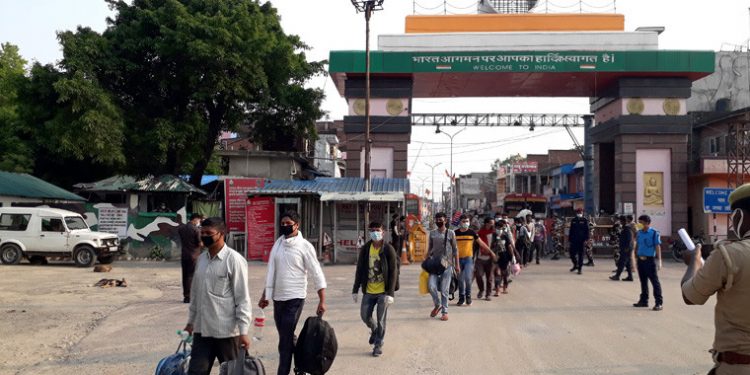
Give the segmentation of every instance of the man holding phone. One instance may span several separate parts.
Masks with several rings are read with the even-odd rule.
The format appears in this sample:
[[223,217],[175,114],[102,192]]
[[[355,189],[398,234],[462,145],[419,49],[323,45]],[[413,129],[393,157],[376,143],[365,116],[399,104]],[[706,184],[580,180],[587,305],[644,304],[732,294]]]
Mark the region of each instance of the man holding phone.
[[736,189],[729,197],[732,226],[729,235],[729,240],[716,243],[714,249],[703,265],[701,253],[701,245],[697,245],[696,250],[683,252],[683,258],[688,267],[681,283],[684,302],[689,305],[704,304],[712,294],[717,294],[715,313],[715,337],[711,352],[716,366],[708,374],[722,375],[727,374],[750,375],[750,309],[750,239],[750,184],[745,184]]

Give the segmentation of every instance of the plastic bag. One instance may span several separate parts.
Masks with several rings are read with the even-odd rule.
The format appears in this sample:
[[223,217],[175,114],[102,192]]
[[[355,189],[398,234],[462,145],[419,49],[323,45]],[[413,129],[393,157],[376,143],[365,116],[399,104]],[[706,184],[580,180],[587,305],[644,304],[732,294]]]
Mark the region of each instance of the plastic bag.
[[419,278],[419,292],[422,296],[429,293],[429,286],[428,288],[429,278],[430,274],[423,270],[422,271]]

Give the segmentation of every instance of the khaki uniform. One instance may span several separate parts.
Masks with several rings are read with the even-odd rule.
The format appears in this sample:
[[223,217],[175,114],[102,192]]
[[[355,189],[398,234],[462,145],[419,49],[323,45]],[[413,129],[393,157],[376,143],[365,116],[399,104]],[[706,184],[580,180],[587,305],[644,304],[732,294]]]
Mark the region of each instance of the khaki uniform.
[[[717,300],[715,308],[715,336],[713,348],[716,352],[733,352],[745,355],[750,355],[750,239],[732,242],[722,242],[716,246],[697,274],[682,286],[682,292],[689,301],[696,304],[704,304],[712,294],[717,293]],[[750,365],[729,365],[725,363],[717,363],[714,374],[720,375],[727,374],[750,375]]]

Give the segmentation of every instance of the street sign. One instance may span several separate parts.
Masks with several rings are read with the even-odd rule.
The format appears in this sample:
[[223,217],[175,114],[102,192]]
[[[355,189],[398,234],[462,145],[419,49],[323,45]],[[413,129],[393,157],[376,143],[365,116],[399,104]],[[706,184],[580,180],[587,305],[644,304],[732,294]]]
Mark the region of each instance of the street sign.
[[732,189],[720,188],[704,188],[703,201],[703,209],[704,213],[723,214],[727,214],[731,212],[728,197],[732,191]]

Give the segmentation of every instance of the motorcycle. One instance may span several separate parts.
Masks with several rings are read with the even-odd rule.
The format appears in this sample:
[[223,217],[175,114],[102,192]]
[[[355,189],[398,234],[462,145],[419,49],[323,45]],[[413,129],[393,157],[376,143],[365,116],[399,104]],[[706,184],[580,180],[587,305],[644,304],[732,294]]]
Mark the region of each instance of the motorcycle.
[[[672,255],[673,259],[677,262],[683,262],[683,252],[688,250],[686,246],[680,238],[670,240],[670,248]],[[703,245],[704,241],[703,237],[699,235],[691,237],[695,245]],[[708,254],[703,254],[703,257],[706,258]]]

